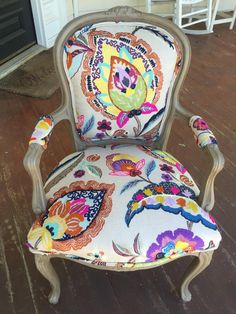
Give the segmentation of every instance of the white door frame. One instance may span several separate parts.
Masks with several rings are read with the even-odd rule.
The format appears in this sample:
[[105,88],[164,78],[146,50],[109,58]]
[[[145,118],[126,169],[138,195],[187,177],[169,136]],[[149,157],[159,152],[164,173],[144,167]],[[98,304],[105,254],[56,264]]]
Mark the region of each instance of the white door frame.
[[49,48],[53,46],[56,38],[58,34],[62,28],[67,22],[67,11],[66,0],[31,0],[31,4],[36,34],[37,40],[38,45],[40,45],[46,48]]

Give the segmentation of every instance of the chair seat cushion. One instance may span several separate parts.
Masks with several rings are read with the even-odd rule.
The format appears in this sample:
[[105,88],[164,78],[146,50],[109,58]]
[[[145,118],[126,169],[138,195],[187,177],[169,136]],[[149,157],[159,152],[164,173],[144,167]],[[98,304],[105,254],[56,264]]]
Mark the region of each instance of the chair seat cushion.
[[213,218],[197,205],[196,200],[199,190],[186,168],[168,153],[139,146],[119,146],[92,147],[80,152],[67,156],[50,175],[45,185],[45,190],[48,200],[48,209],[41,214],[33,225],[28,235],[28,245],[33,253],[62,254],[69,258],[77,258],[88,263],[116,267],[142,267],[151,263],[161,264],[186,254],[207,250],[216,249],[220,243],[221,237]]

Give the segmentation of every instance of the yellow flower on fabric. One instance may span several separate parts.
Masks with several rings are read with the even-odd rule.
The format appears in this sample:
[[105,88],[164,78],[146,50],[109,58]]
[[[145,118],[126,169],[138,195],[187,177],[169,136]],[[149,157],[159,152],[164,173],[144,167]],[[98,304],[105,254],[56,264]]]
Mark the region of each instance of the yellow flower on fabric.
[[139,208],[139,203],[138,202],[134,202],[131,207],[132,210],[135,210]]
[[132,155],[126,154],[114,154],[112,159],[114,160],[112,161],[116,161],[121,159],[130,160],[135,163],[136,163],[140,160],[138,158]]
[[36,249],[38,249],[42,251],[45,251],[50,252],[52,249],[52,239],[51,234],[46,228],[42,227],[37,227],[39,228],[32,229],[29,231],[28,236],[28,241],[31,246]]
[[175,247],[177,250],[184,251],[189,247],[189,243],[182,241],[180,241],[180,240],[176,242]]
[[190,209],[195,213],[197,213],[199,210],[198,206],[195,202],[191,201],[190,200],[187,204],[186,208],[189,209]]
[[164,196],[159,195],[155,197],[155,201],[159,203],[164,203],[165,198],[164,197]]
[[68,228],[65,218],[60,217],[59,215],[56,215],[54,216],[49,217],[44,221],[43,226],[43,227],[48,228],[46,229],[53,228],[53,232],[52,230],[50,234],[53,239],[55,237],[56,239],[61,238],[62,238],[65,232]]
[[153,193],[152,192],[150,189],[144,189],[144,191],[143,191],[145,195],[150,196],[152,196]]

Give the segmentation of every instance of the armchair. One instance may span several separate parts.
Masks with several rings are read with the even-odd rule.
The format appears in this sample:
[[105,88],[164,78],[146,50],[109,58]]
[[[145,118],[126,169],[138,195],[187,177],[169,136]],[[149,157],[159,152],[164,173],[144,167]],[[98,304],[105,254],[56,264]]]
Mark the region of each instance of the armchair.
[[[62,92],[62,103],[58,110],[52,114],[41,117],[31,138],[29,148],[24,160],[25,167],[32,179],[33,185],[33,195],[32,206],[35,213],[39,215],[29,231],[27,242],[30,251],[35,254],[36,267],[50,283],[52,289],[48,299],[52,303],[57,303],[60,295],[60,285],[58,277],[49,260],[55,257],[67,259],[95,268],[118,271],[129,271],[145,269],[159,266],[184,256],[192,255],[196,257],[185,274],[180,291],[183,301],[191,301],[191,295],[188,288],[190,281],[209,265],[213,253],[220,244],[221,236],[216,224],[209,212],[214,204],[214,178],[223,167],[224,160],[213,134],[203,120],[184,109],[178,102],[179,92],[188,69],[190,61],[190,48],[188,40],[181,30],[168,20],[149,14],[142,13],[129,7],[116,7],[105,12],[94,13],[77,18],[68,24],[59,34],[54,50],[54,60]],[[185,167],[165,150],[174,117],[179,117],[189,124],[197,139],[197,143],[210,157],[211,166],[200,190]],[[63,159],[49,175],[44,185],[40,172],[40,160],[42,153],[46,150],[50,135],[55,125],[63,119],[70,120],[75,146],[75,152]]]

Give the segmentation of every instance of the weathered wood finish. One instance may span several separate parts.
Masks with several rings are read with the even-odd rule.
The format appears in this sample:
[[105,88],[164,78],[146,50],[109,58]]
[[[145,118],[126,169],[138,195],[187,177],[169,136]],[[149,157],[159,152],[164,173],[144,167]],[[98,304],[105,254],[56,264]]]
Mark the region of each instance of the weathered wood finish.
[[[34,258],[24,245],[28,230],[35,217],[29,207],[31,201],[32,191],[31,183],[22,165],[22,160],[28,146],[26,139],[29,138],[39,116],[55,110],[60,102],[59,92],[48,100],[41,100],[0,92],[0,165],[1,169],[0,180],[1,199],[0,212],[0,299],[1,313],[7,314],[18,313],[70,313],[74,314],[101,313],[127,314],[160,313],[235,313],[236,309],[235,291],[236,287],[236,262],[235,183],[236,138],[235,134],[236,62],[236,32],[228,30],[227,25],[216,26],[215,34],[190,38],[193,54],[190,71],[180,98],[183,105],[196,114],[200,114],[207,120],[218,140],[226,158],[226,166],[216,181],[216,201],[214,215],[218,222],[223,236],[222,244],[215,254],[211,265],[204,273],[194,280],[191,287],[193,298],[192,303],[184,304],[178,299],[176,287],[179,286],[180,278],[191,258],[183,258],[160,268],[147,270],[142,272],[120,273],[106,272],[92,269],[63,260],[53,261],[62,283],[62,297],[58,305],[49,305],[47,298],[49,286],[35,267]],[[175,120],[171,134],[168,149],[187,166],[198,181],[207,168],[204,162],[204,156],[195,145],[190,129],[179,120]],[[70,127],[66,122],[62,122],[52,135],[47,153],[42,158],[42,168],[43,178],[57,164],[55,163],[74,150],[70,135]]]

